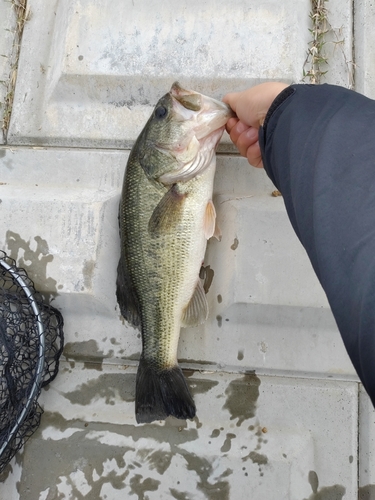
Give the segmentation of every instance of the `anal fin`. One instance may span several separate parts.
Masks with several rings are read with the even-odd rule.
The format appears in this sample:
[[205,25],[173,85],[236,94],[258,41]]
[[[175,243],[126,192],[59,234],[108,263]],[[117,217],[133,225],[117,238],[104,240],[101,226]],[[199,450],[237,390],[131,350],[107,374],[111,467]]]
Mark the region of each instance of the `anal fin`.
[[208,305],[207,301],[201,280],[199,278],[196,288],[190,301],[183,314],[181,321],[181,325],[184,327],[188,327],[197,326],[203,323],[207,319],[208,315]]

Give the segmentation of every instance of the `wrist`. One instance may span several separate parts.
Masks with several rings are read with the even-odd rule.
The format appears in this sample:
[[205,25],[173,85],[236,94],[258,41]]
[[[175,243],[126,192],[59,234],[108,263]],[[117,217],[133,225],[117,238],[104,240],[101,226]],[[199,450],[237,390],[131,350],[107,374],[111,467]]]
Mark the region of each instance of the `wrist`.
[[[261,125],[265,129],[267,126],[268,122],[270,118],[274,112],[289,96],[295,92],[295,89],[289,85],[283,84],[282,83],[283,87],[280,86],[280,91],[275,93],[274,99],[272,101]],[[277,90],[275,87],[275,91]]]
[[263,94],[264,101],[264,105],[259,117],[259,126],[263,126],[270,109],[277,98],[285,89],[289,87],[289,85],[285,83],[281,82],[267,82],[267,83],[260,85],[259,89]]

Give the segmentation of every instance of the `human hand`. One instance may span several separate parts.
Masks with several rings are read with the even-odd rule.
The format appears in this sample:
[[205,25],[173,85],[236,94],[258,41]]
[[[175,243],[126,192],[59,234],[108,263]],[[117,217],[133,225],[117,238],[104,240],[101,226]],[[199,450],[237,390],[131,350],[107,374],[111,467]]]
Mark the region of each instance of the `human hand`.
[[242,92],[234,93],[230,93],[224,96],[223,101],[231,107],[238,117],[228,119],[226,127],[231,139],[238,149],[241,155],[245,157],[251,165],[261,168],[263,165],[258,138],[258,132],[259,128],[263,123],[269,108],[274,100],[281,91],[288,87],[288,84],[277,82],[268,82],[256,86]]

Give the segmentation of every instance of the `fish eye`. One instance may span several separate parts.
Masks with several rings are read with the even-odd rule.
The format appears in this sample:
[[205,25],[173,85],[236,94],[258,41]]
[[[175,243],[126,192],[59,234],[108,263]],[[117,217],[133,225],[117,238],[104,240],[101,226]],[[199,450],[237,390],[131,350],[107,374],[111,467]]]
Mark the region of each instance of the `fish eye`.
[[155,116],[157,119],[161,119],[165,117],[167,114],[167,109],[163,106],[158,106],[155,111]]

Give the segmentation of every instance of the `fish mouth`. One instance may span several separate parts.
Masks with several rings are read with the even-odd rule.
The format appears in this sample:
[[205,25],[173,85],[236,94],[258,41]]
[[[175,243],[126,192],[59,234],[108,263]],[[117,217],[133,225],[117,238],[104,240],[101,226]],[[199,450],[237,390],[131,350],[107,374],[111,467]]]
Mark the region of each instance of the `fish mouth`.
[[235,116],[231,108],[223,102],[191,90],[183,89],[178,82],[174,82],[171,88],[170,93],[173,99],[174,109],[176,114],[181,116],[182,119],[194,119],[194,134],[198,140],[202,139],[206,137],[216,130],[224,126],[229,118]]
[[[174,171],[163,174],[158,180],[163,184],[168,185],[178,182],[185,182],[202,173],[210,165],[217,146],[223,133],[226,122],[234,114],[230,107],[222,102],[194,91],[183,89],[177,81],[172,86],[170,93],[173,103],[173,108],[176,120],[189,122],[189,126],[190,132],[187,133],[187,141],[183,148],[179,151],[175,151],[176,158],[179,162],[180,168]],[[183,151],[184,147],[187,153]]]

